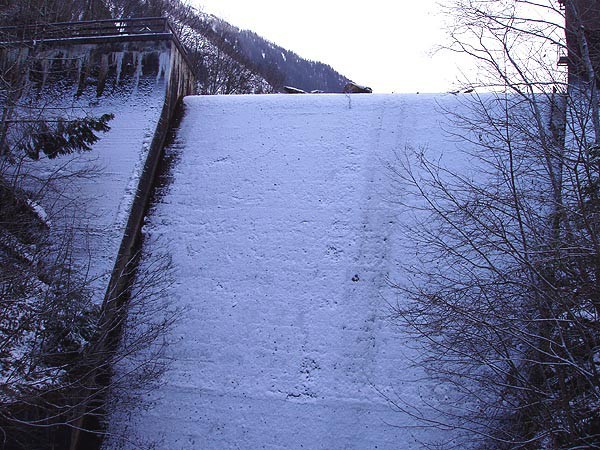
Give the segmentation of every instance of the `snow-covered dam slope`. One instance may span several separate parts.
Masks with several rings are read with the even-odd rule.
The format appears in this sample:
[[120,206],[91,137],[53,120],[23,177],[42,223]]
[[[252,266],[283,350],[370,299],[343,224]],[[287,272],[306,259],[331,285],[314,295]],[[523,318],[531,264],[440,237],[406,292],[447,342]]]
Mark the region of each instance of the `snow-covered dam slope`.
[[273,95],[265,96],[188,97],[177,141],[177,161],[172,170],[172,183],[151,212],[145,227],[147,251],[169,251],[175,266],[175,283],[164,296],[185,311],[166,337],[169,366],[159,389],[148,394],[149,410],[113,413],[112,430],[126,429],[133,449],[152,442],[162,449],[241,448],[416,448],[422,436],[409,419],[389,406],[383,393],[417,407],[444,401],[444,391],[428,382],[404,383],[421,375],[410,368],[411,352],[405,338],[386,319],[386,301],[395,298],[386,278],[398,276],[399,264],[407,258],[397,220],[403,211],[397,202],[403,191],[386,167],[407,146],[423,146],[451,153],[456,144],[442,132],[443,108],[455,109],[457,102],[453,96],[395,95],[325,95],[295,96]]

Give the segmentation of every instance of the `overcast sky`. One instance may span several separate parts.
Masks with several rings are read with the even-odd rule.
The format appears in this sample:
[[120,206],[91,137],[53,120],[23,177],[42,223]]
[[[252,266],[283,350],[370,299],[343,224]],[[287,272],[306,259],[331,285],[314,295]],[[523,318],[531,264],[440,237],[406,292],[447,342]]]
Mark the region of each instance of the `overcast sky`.
[[401,1],[375,0],[360,2],[349,0],[305,0],[301,2],[284,2],[277,0],[189,0],[204,11],[225,19],[233,25],[254,31],[263,37],[305,58],[324,62],[355,82],[372,87],[375,92],[442,92],[450,90],[460,73],[453,56],[444,52],[432,54],[433,50],[444,41],[443,18],[439,13],[438,0]]

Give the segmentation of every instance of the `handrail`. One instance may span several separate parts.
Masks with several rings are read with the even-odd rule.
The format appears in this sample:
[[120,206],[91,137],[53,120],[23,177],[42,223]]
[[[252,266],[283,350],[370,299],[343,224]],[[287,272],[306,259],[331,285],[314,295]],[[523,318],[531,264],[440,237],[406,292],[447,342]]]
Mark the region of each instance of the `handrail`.
[[83,21],[59,22],[46,22],[48,23],[41,22],[22,25],[6,26],[0,27],[0,30],[7,29],[23,29],[50,26],[61,27],[73,25],[89,25],[107,23],[123,23],[146,22],[164,22],[168,20],[166,17],[143,17],[139,18],[124,18],[102,19]]
[[169,20],[166,17],[156,16],[154,17],[149,17],[105,19],[100,19],[84,21],[57,22],[41,23],[34,23],[25,25],[5,26],[0,27],[0,30],[5,29],[15,29],[48,25],[57,26],[75,25],[79,25],[101,23],[129,22],[163,21]]
[[14,42],[33,40],[40,41],[47,39],[59,39],[96,37],[107,37],[142,34],[172,34],[178,44],[181,44],[167,18],[163,17],[149,17],[147,18],[107,19],[73,22],[39,23],[29,25],[0,27],[0,40],[10,39]]
[[128,35],[162,35],[167,34],[171,35],[182,54],[187,57],[185,49],[167,18],[163,17],[149,17],[145,18],[107,19],[88,21],[45,23],[41,23],[19,26],[8,26],[0,27],[0,41],[9,40],[13,43],[29,41],[38,41],[75,38],[122,37]]
[[77,37],[100,36],[106,36],[126,34],[136,34],[142,32],[167,32],[168,28],[166,24],[166,19],[137,21],[128,20],[120,20],[85,22],[74,22],[39,24],[35,24],[18,27],[6,27],[0,28],[0,33],[5,33],[12,37],[27,39],[33,38],[40,39],[57,37]]

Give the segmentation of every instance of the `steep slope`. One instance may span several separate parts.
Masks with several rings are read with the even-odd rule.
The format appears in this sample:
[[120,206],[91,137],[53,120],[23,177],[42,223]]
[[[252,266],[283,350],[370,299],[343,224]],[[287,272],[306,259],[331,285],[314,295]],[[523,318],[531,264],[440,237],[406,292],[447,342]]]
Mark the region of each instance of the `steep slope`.
[[167,371],[158,390],[146,396],[152,406],[146,411],[114,410],[111,430],[117,437],[125,427],[130,449],[156,442],[159,448],[414,448],[424,433],[404,427],[414,423],[391,408],[382,393],[417,408],[440,407],[449,402],[445,386],[433,386],[410,366],[416,356],[409,343],[385,322],[386,301],[396,299],[386,280],[389,274],[397,279],[399,262],[411,261],[398,223],[408,215],[396,201],[403,195],[402,186],[395,185],[385,167],[405,145],[423,145],[452,154],[456,146],[439,131],[445,116],[436,107],[458,108],[456,97],[392,96],[381,95],[349,97],[341,95],[187,97],[185,116],[178,135],[173,181],[151,213],[146,224],[146,253],[169,251],[175,266],[175,279],[165,295],[185,311],[181,319],[165,338]]

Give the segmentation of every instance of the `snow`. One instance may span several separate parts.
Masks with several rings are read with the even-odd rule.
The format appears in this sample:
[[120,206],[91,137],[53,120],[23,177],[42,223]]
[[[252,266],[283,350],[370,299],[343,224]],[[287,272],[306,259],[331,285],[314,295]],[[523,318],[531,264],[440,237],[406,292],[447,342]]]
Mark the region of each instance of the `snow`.
[[48,227],[51,227],[52,223],[47,213],[42,206],[41,206],[34,201],[30,199],[26,199],[26,202],[38,219]]
[[[65,92],[61,98],[51,101],[48,113],[56,113],[66,117],[98,116],[110,113],[115,117],[109,122],[110,132],[97,134],[100,138],[90,151],[57,158],[53,160],[43,159],[30,164],[30,171],[41,174],[41,180],[49,177],[64,178],[58,191],[48,193],[45,198],[39,200],[35,210],[43,222],[51,225],[59,237],[62,230],[75,230],[74,253],[76,266],[85,268],[96,303],[102,302],[110,274],[114,265],[138,182],[161,111],[165,95],[165,81],[155,82],[155,76],[139,78],[135,75],[133,80],[121,84],[120,88],[98,101],[93,89],[76,99],[72,92]],[[73,175],[84,172],[84,176]]]
[[[26,124],[30,121],[42,118],[50,121],[76,119],[113,114],[108,133],[98,133],[99,139],[90,150],[49,159],[42,153],[39,161],[23,157],[15,150],[13,161],[3,166],[3,176],[17,187],[17,199],[28,205],[26,216],[34,218],[32,231],[43,224],[46,229],[35,236],[31,245],[29,239],[19,240],[23,236],[0,230],[0,251],[19,262],[12,267],[24,267],[21,277],[23,291],[8,294],[17,301],[7,303],[12,309],[1,324],[4,343],[1,358],[0,384],[8,387],[1,392],[0,402],[22,402],[26,392],[51,392],[50,386],[65,382],[66,371],[46,358],[38,357],[41,351],[51,351],[56,346],[45,338],[44,326],[69,327],[67,321],[75,320],[74,328],[68,336],[57,336],[57,351],[64,350],[64,339],[83,348],[86,343],[84,336],[93,331],[85,323],[92,323],[103,300],[116,259],[140,176],[165,100],[168,71],[168,48],[153,49],[149,45],[148,50],[158,56],[161,68],[158,75],[141,66],[142,54],[138,52],[136,77],[122,71],[123,52],[109,51],[120,47],[112,46],[101,54],[101,64],[119,61],[116,76],[109,73],[101,97],[97,94],[98,71],[84,69],[91,56],[100,56],[91,45],[74,46],[66,45],[37,52],[35,56],[43,70],[24,85],[24,91],[10,119],[17,119],[8,136],[9,147],[18,149],[15,143],[24,136],[32,136]],[[73,286],[75,294],[65,295],[66,303],[49,317],[38,313],[45,312],[60,295],[58,289],[69,289]],[[29,68],[27,51],[14,49],[9,54],[8,63]],[[56,270],[63,270],[63,263],[74,269],[57,282]],[[85,73],[87,86],[80,90],[77,82]],[[10,289],[10,276],[0,289]],[[88,304],[88,293],[92,296],[92,304]],[[74,80],[68,76],[78,72]]]
[[164,296],[185,312],[164,338],[169,368],[156,390],[144,395],[148,408],[113,410],[109,431],[115,436],[125,432],[131,449],[154,443],[161,449],[240,448],[418,448],[420,440],[440,438],[435,432],[410,427],[415,422],[392,408],[384,395],[417,409],[444,408],[451,397],[447,386],[436,386],[410,364],[418,357],[409,340],[386,320],[387,305],[397,294],[386,280],[402,278],[398,265],[410,260],[399,224],[407,212],[397,201],[404,195],[385,167],[407,146],[426,146],[436,153],[456,154],[456,143],[442,132],[445,116],[441,109],[455,110],[461,106],[455,96],[405,95],[322,95],[300,96],[272,95],[187,97],[185,115],[176,139],[177,162],[171,172],[172,182],[150,213],[144,228],[147,253],[169,252],[173,259],[176,278]]

